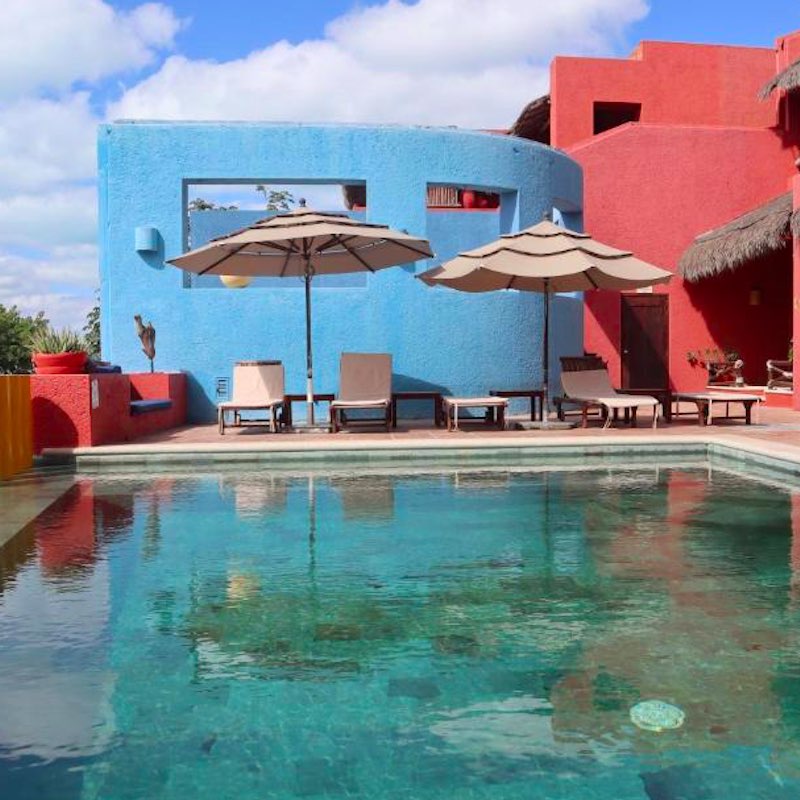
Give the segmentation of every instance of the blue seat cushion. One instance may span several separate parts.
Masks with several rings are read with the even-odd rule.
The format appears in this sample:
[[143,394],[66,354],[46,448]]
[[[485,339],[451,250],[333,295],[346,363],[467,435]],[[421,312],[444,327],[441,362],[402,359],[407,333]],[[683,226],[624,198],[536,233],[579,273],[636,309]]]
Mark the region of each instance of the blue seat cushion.
[[148,399],[146,400],[135,400],[130,402],[130,414],[137,415],[171,408],[173,402],[169,399]]

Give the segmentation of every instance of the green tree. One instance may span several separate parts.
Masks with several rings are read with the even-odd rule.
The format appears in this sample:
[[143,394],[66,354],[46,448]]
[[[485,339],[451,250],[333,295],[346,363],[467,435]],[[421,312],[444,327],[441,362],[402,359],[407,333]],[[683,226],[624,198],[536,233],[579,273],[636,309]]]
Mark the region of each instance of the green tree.
[[228,206],[218,205],[212,201],[207,201],[202,198],[195,198],[188,203],[188,211],[225,210],[237,210],[238,206],[234,204]]
[[84,337],[87,347],[89,357],[93,359],[99,359],[101,352],[100,323],[100,307],[96,292],[96,300],[94,305],[87,314],[83,331]]
[[29,373],[32,369],[29,341],[30,337],[36,332],[47,328],[48,322],[42,311],[34,316],[26,316],[21,313],[16,306],[7,307],[0,304],[0,373]]
[[270,189],[262,185],[256,185],[256,191],[261,193],[264,197],[267,211],[285,212],[290,210],[295,201],[291,192],[287,190],[280,190]]

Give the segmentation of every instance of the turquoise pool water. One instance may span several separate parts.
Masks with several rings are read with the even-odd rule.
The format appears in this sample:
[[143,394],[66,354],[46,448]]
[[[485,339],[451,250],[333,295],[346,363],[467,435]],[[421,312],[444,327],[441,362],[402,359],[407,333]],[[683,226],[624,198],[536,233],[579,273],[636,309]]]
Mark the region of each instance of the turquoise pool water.
[[[800,797],[800,506],[789,491],[705,465],[680,469],[650,465],[631,469],[489,469],[475,472],[279,475],[264,471],[80,477],[72,489],[0,550],[0,797],[6,800],[337,798],[520,798],[668,800]],[[683,727],[660,733],[638,729],[629,719],[632,706],[650,698],[674,704],[686,714]]]

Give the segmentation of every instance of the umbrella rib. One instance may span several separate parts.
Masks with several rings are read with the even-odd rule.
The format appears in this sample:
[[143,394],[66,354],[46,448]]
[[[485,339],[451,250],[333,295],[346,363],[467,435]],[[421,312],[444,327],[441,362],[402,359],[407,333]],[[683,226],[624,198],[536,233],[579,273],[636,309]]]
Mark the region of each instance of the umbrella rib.
[[196,273],[200,276],[204,275],[227,259],[235,255],[245,247],[248,245],[246,243],[239,246],[229,253],[225,253],[222,257],[198,273]]
[[344,242],[340,242],[341,246],[353,257],[362,264],[362,266],[370,272],[373,273],[375,272],[374,268],[369,265],[359,254],[349,247]]
[[293,248],[291,244],[286,250],[286,256],[283,263],[280,273],[280,277],[284,277],[291,257],[293,252]]
[[[329,240],[317,248],[317,253],[323,253],[345,240],[341,234],[333,234]],[[354,238],[356,237],[351,236],[346,238],[350,239]]]
[[430,253],[419,249],[414,247],[399,240],[389,240],[395,245],[401,247],[415,253],[425,259],[431,258]]

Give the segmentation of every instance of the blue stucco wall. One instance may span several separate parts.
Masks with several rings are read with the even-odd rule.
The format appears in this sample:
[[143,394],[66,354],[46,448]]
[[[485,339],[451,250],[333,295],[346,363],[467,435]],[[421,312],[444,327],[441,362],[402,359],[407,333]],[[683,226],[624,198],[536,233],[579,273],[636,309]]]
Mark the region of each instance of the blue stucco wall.
[[[288,391],[304,391],[304,309],[301,289],[267,286],[236,290],[189,287],[182,272],[163,261],[184,251],[186,187],[192,183],[255,180],[265,183],[367,183],[367,219],[429,237],[438,260],[377,272],[358,286],[319,286],[314,293],[315,385],[318,391],[336,391],[341,351],[392,352],[396,389],[429,385],[457,394],[483,394],[490,388],[537,384],[541,381],[540,333],[543,303],[541,296],[514,292],[474,295],[426,287],[412,275],[499,234],[532,224],[555,207],[579,225],[582,194],[581,168],[563,153],[521,139],[453,129],[232,123],[177,123],[119,122],[99,127],[101,288],[103,356],[130,371],[147,367],[133,329],[132,315],[139,313],[158,328],[156,368],[190,373],[190,415],[195,422],[213,418],[216,378],[230,377],[235,360],[278,357],[286,364]],[[502,193],[500,212],[442,212],[425,209],[427,183],[467,186]],[[556,299],[552,323],[552,368],[559,354],[582,352],[582,310],[579,296]],[[158,228],[159,252],[141,255],[134,248],[134,232],[139,225]]]

